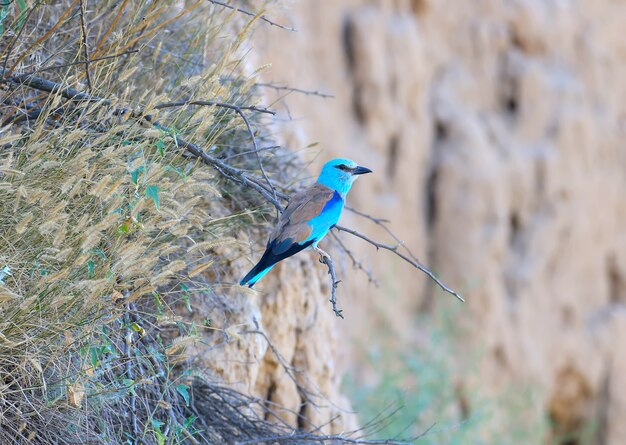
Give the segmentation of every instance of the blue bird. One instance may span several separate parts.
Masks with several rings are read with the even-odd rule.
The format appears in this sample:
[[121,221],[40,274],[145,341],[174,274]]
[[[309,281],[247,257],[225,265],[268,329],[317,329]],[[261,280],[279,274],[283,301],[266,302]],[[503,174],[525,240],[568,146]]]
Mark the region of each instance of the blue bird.
[[353,161],[346,159],[334,159],[324,165],[316,183],[306,190],[294,196],[280,217],[276,226],[270,237],[263,255],[260,260],[239,283],[251,287],[260,279],[271,270],[274,265],[284,259],[293,255],[310,246],[324,254],[317,246],[319,242],[339,220],[345,203],[346,196],[352,185],[359,175],[372,172],[367,168],[359,166]]

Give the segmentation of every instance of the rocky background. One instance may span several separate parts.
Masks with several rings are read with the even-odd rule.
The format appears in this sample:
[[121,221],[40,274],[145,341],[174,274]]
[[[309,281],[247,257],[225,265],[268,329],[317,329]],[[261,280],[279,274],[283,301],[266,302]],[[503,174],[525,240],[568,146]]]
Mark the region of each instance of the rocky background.
[[[330,157],[347,156],[376,171],[356,184],[348,201],[362,211],[391,219],[393,228],[418,256],[468,299],[463,306],[433,287],[422,274],[394,258],[344,234],[342,238],[381,282],[377,288],[344,257],[339,296],[347,320],[335,319],[326,300],[328,292],[325,271],[312,254],[285,262],[254,298],[263,312],[264,328],[290,364],[308,371],[308,378],[335,402],[343,400],[338,390],[344,370],[363,385],[376,379],[376,367],[365,363],[366,351],[392,335],[399,350],[422,338],[429,327],[416,323],[425,314],[434,319],[442,311],[452,311],[456,334],[452,342],[463,352],[447,358],[459,370],[456,382],[457,406],[451,409],[462,418],[471,418],[474,407],[465,399],[463,388],[475,388],[484,395],[531,388],[536,397],[524,408],[546,420],[546,429],[535,436],[538,442],[553,440],[565,444],[622,444],[626,442],[626,340],[626,251],[625,150],[626,120],[626,3],[618,1],[517,0],[435,1],[300,0],[278,4],[267,12],[274,19],[296,27],[293,33],[264,25],[253,38],[255,68],[269,63],[261,75],[265,81],[332,93],[332,99],[268,89],[267,98],[283,97],[282,119],[275,123],[278,138],[312,160],[312,174]],[[355,423],[352,415],[336,407],[316,408],[301,405],[297,386],[290,384],[270,352],[260,346],[254,356],[253,376],[244,379],[250,390],[303,412],[316,413],[317,424],[334,419],[335,431]],[[353,214],[346,214],[343,223],[384,240],[383,230]],[[523,421],[498,409],[488,420],[513,429]],[[471,373],[459,372],[472,362],[477,368]],[[315,263],[317,275],[305,271]]]

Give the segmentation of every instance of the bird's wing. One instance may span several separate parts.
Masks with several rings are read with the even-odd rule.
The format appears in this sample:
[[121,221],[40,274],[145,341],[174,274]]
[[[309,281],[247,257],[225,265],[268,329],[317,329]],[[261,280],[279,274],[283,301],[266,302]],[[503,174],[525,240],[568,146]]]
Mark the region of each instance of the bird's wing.
[[[321,184],[317,183],[305,191],[294,196],[281,216],[268,245],[274,255],[280,256],[292,248],[295,244],[302,245],[306,243],[311,244],[311,237],[316,228],[312,221],[319,219],[325,207],[334,203],[342,204],[343,200],[335,191]],[[325,233],[336,221],[329,223],[320,222],[321,229]]]
[[335,191],[321,184],[317,183],[309,189],[293,197],[279,219],[278,223],[272,234],[262,257],[252,270],[242,279],[241,284],[248,284],[252,286],[276,263],[301,251],[322,238],[337,221],[343,207],[343,198]]

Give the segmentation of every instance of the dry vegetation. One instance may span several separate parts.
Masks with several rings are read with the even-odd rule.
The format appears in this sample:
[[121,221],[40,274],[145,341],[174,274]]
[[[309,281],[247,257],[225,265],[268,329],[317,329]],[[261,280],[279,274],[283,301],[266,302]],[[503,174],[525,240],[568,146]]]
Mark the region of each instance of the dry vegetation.
[[[238,186],[185,152],[178,139],[197,143],[218,159],[232,158],[230,164],[244,171],[258,166],[255,154],[232,157],[250,149],[250,135],[235,109],[219,106],[154,107],[165,102],[209,99],[240,106],[251,102],[250,83],[240,77],[240,48],[250,22],[236,28],[236,13],[205,2],[91,2],[63,1],[53,5],[41,2],[11,2],[1,8],[0,68],[4,77],[0,106],[0,305],[0,443],[191,443],[216,434],[197,428],[190,398],[193,393],[188,375],[174,367],[194,329],[183,325],[172,334],[163,335],[163,326],[170,326],[175,304],[187,298],[187,289],[209,276],[222,277],[227,271],[224,259],[215,257],[214,246],[230,242],[240,225],[264,219],[269,209],[253,189]],[[276,153],[265,161],[269,168],[285,158]],[[65,87],[46,91],[46,80]],[[258,124],[258,113],[252,110],[248,120]]]
[[[263,410],[280,409],[205,380],[184,352],[212,322],[185,322],[176,311],[189,305],[191,295],[200,295],[214,307],[229,306],[221,291],[234,283],[229,263],[243,251],[237,237],[274,216],[274,207],[280,209],[295,175],[302,167],[295,156],[275,146],[263,120],[272,112],[256,105],[254,76],[245,77],[242,66],[247,34],[256,21],[269,27],[271,20],[216,1],[178,2],[64,0],[55,2],[17,0],[0,3],[0,361],[0,443],[70,444],[83,443],[123,444],[230,443],[402,443],[363,440],[363,431],[339,436],[322,436],[267,422]],[[382,245],[356,234],[369,242],[397,253],[399,247]]]

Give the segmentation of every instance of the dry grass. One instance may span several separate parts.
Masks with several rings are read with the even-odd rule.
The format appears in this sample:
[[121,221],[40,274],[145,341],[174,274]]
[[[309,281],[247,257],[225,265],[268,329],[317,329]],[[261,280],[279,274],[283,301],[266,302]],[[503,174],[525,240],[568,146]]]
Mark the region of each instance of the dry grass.
[[[208,99],[243,105],[250,99],[249,82],[240,78],[239,48],[248,26],[235,27],[234,13],[204,2],[178,2],[122,1],[82,2],[66,0],[55,5],[35,1],[22,11],[20,1],[6,7],[0,43],[0,65],[7,75],[28,73],[110,99],[111,104],[71,100],[12,83],[3,83],[0,110],[0,310],[0,443],[177,443],[192,440],[196,432],[185,407],[188,387],[173,370],[185,333],[174,341],[162,335],[158,319],[165,318],[182,295],[161,293],[200,273],[224,274],[224,263],[213,257],[212,243],[222,243],[242,225],[264,218],[270,210],[254,192],[233,185],[177,147],[173,135],[182,135],[223,158],[251,149],[244,123],[230,110],[217,107],[184,107],[154,111],[155,104],[173,100]],[[234,166],[254,170],[257,158],[251,154],[233,159]],[[150,114],[162,127],[120,112],[123,108]]]
[[[353,431],[350,436],[321,436],[266,422],[258,411],[281,409],[199,378],[187,365],[186,347],[196,340],[200,327],[182,321],[176,309],[188,305],[191,293],[201,288],[214,307],[230,308],[224,296],[210,290],[213,284],[233,282],[229,261],[237,254],[237,237],[275,214],[266,197],[274,195],[260,166],[260,155],[280,198],[289,190],[285,187],[298,165],[287,151],[265,148],[274,144],[258,112],[222,106],[158,107],[167,102],[211,101],[238,106],[256,105],[252,79],[242,75],[242,46],[251,25],[259,19],[205,0],[161,2],[145,0],[65,0],[53,2],[15,0],[0,7],[0,443],[59,444],[96,443],[108,444],[247,443],[370,443]],[[182,139],[237,170],[210,168],[185,152]],[[26,74],[56,83],[52,91],[16,80]],[[254,154],[251,135],[261,150]],[[70,87],[85,94],[68,94]]]

